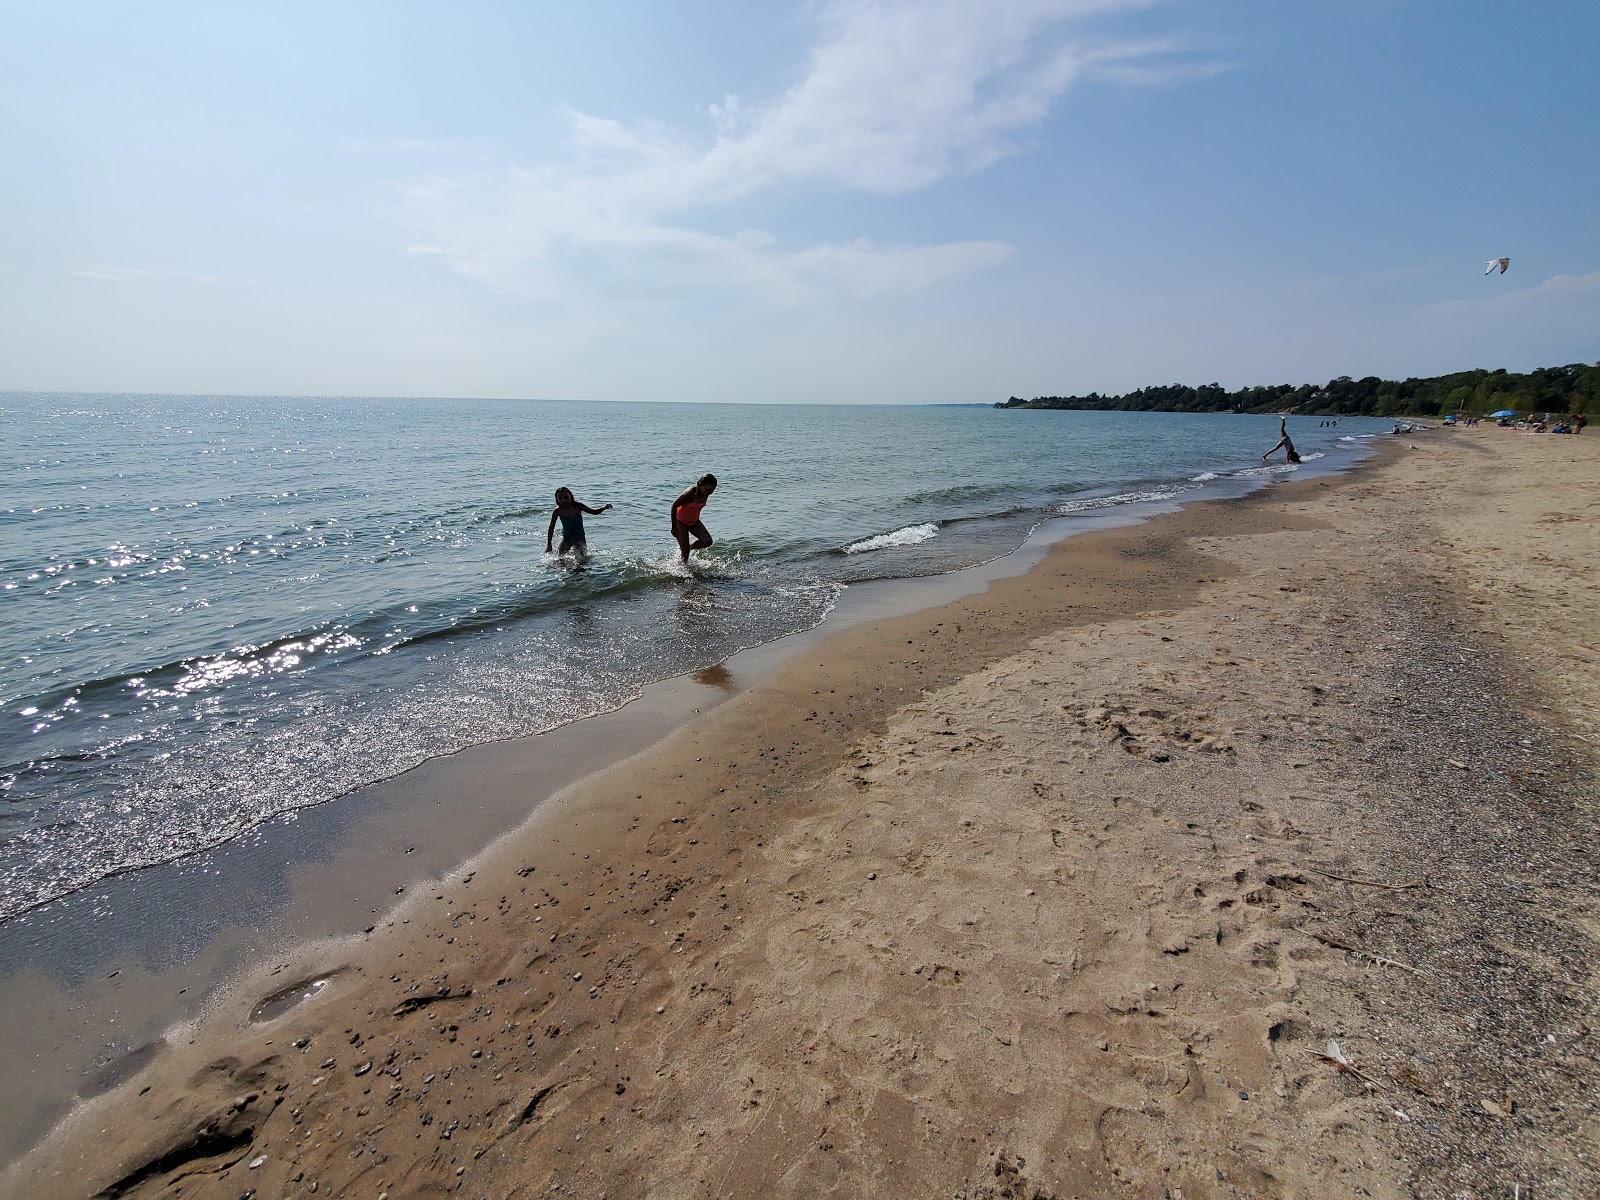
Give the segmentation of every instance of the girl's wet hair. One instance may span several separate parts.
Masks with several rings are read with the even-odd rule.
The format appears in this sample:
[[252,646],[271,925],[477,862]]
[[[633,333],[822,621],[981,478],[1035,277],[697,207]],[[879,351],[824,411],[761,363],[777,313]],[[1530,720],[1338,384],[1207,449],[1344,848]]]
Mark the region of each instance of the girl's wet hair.
[[718,482],[716,476],[710,473],[706,473],[696,482],[700,486],[707,486],[715,488]]
[[556,488],[555,495],[555,500],[559,503],[564,495],[570,499],[574,497],[570,488],[564,486]]

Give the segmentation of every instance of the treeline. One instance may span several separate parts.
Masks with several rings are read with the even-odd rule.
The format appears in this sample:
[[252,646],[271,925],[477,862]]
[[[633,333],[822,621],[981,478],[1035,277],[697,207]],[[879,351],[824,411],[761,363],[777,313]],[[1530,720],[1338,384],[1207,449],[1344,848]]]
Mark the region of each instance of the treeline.
[[1228,391],[1215,383],[1200,386],[1172,385],[1143,388],[1123,395],[1048,396],[1025,400],[1014,396],[994,406],[1000,408],[1266,413],[1293,412],[1310,415],[1435,416],[1455,413],[1482,415],[1503,409],[1552,414],[1600,413],[1600,366],[1579,363],[1521,373],[1502,370],[1471,370],[1441,376],[1394,381],[1371,376],[1357,380],[1342,376],[1324,385],[1272,385]]

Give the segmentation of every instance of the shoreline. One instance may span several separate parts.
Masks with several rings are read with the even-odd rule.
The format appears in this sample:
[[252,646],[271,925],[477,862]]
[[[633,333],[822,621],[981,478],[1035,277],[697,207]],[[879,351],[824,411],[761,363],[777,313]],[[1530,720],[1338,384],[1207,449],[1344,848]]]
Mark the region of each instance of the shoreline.
[[1353,462],[1309,465],[1303,477],[1223,482],[1208,497],[1156,499],[1056,516],[1043,522],[1015,549],[983,563],[939,575],[872,580],[852,585],[820,625],[739,651],[714,667],[647,684],[625,705],[542,733],[480,745],[432,760],[329,801],[274,818],[239,838],[183,859],[120,873],[0,924],[0,1000],[9,1010],[47,1015],[0,1033],[0,1054],[16,1064],[13,1079],[27,1082],[0,1097],[0,1165],[25,1154],[76,1100],[94,1096],[138,1063],[172,1029],[194,1026],[269,962],[293,960],[304,947],[359,939],[393,917],[400,896],[456,875],[494,843],[528,823],[530,808],[650,747],[704,712],[759,683],[788,658],[861,623],[931,610],[1033,569],[1056,544],[1102,531],[1135,527],[1197,503],[1229,503],[1278,486],[1303,484],[1361,469],[1381,443]]
[[[164,508],[51,516],[53,493],[78,494],[74,470],[64,463],[29,484],[19,552],[43,571],[9,581],[20,606],[5,643],[18,656],[12,816],[1,919],[139,866],[193,855],[286,812],[316,805],[431,758],[543,730],[623,703],[646,680],[688,672],[817,620],[849,581],[947,570],[1002,554],[1054,510],[1099,504],[1129,480],[1158,493],[1186,491],[1212,470],[1251,472],[1251,425],[1199,417],[1138,421],[1152,436],[1127,438],[1122,418],[1051,422],[1026,432],[978,412],[848,410],[823,419],[814,406],[769,411],[757,422],[725,410],[713,422],[731,455],[746,458],[745,494],[712,557],[685,577],[648,515],[662,462],[634,459],[607,436],[601,475],[623,505],[582,571],[532,554],[547,517],[516,482],[533,463],[505,460],[504,421],[481,405],[456,411],[430,404],[407,413],[334,404],[312,421],[340,429],[343,451],[298,478],[334,492],[273,494],[287,531],[229,549],[215,520]],[[424,512],[453,532],[441,538],[412,523],[407,480],[420,468],[379,474],[373,493],[338,492],[340,472],[362,477],[361,430],[376,414],[383,438],[432,427],[453,457]],[[131,538],[154,546],[167,537],[187,566],[146,577],[133,559],[82,590],[87,560],[49,562],[63,545]],[[953,488],[922,489],[917,462],[898,460],[902,481],[872,467],[863,446],[891,429],[894,441],[931,438],[951,465]],[[171,607],[158,640],[139,650],[118,615],[132,590]],[[184,471],[205,461],[163,441],[172,461],[141,460],[158,492],[210,487]],[[121,414],[92,405],[81,411],[98,453],[115,453],[117,420],[160,419],[160,402]],[[646,403],[626,415],[646,444],[660,444],[684,409]],[[797,475],[760,469],[759,429],[808,459],[814,469]],[[168,398],[206,436],[249,420],[249,407],[199,411]],[[335,543],[381,530],[396,546],[358,552],[355,573],[324,531],[339,524]],[[578,404],[567,417],[606,430],[623,416]],[[291,405],[265,404],[260,415],[289,427],[311,415]],[[58,625],[79,630],[46,655],[35,642]],[[254,518],[227,508],[213,516],[247,536]],[[75,411],[42,403],[37,417],[51,430]],[[1318,433],[1315,450],[1338,460],[1346,442]],[[276,469],[269,454],[248,464],[264,485]],[[841,425],[855,436],[819,439],[810,427]],[[557,454],[534,474],[566,470]],[[468,447],[493,444],[492,466]],[[407,452],[398,442],[384,457],[398,464]]]
[[852,585],[828,621],[740,651],[711,668],[651,683],[624,706],[539,734],[467,748],[316,806],[275,818],[240,838],[187,858],[110,877],[0,925],[0,1000],[10,1011],[49,1014],[43,1021],[0,1031],[0,1054],[16,1065],[14,1077],[32,1084],[0,1095],[0,1166],[26,1153],[76,1099],[93,1097],[132,1067],[173,1028],[192,1027],[271,962],[293,959],[308,947],[358,940],[395,916],[402,894],[445,881],[530,820],[530,810],[587,778],[648,750],[675,730],[763,680],[779,663],[858,623],[934,609],[1032,569],[1057,543],[1099,531],[1137,526],[1182,508],[1177,500],[1157,500],[1043,522],[1018,548],[987,562],[942,575],[878,580]]
[[[1037,1187],[1131,1188],[1161,1158],[1204,1195],[1203,1150],[1265,1194],[1268,1151],[1240,1150],[1236,1125],[1279,1154],[1296,1188],[1346,1172],[1380,1195],[1398,1142],[1347,1078],[1290,1069],[1279,1041],[1297,1042],[1296,1065],[1316,1033],[1354,1023],[1387,977],[1349,994],[1350,959],[1314,939],[1293,941],[1287,912],[1328,908],[1340,886],[1273,860],[1293,844],[1354,878],[1363,857],[1404,865],[1408,847],[1366,843],[1341,824],[1387,784],[1347,775],[1374,742],[1362,672],[1342,669],[1344,656],[1405,673],[1355,634],[1381,626],[1346,608],[1359,593],[1392,594],[1382,534],[1412,460],[1402,452],[1353,474],[1279,487],[1059,545],[1029,572],[943,606],[827,634],[819,662],[798,653],[661,745],[579,783],[455,877],[408,899],[390,936],[309,950],[282,977],[292,983],[344,969],[321,993],[261,1024],[247,1019],[267,981],[235,994],[189,1044],[153,1052],[128,1083],[85,1105],[40,1150],[0,1178],[69,1195],[124,1179],[136,1191],[189,1171],[184,1190],[385,1186],[398,1196],[468,1185],[506,1195],[538,1137],[540,1178],[580,1192],[707,1194],[844,1194],[1006,1177]],[[105,1147],[84,1178],[68,1183],[72,1145],[92,1135]],[[1289,1113],[1332,1140],[1291,1146],[1272,1127]],[[1368,557],[1343,578],[1316,557],[1355,542]],[[1240,736],[1266,714],[1283,761]],[[1239,1034],[1204,1002],[1208,992],[1231,1017],[1258,1012],[1265,1023]],[[1167,1114],[1159,1145],[1133,1094]],[[1199,629],[1230,646],[1194,663]],[[1249,1080],[1236,1104],[1208,1071]],[[953,1133],[974,1120],[991,1131],[959,1149]],[[1103,924],[1111,899],[1131,903],[1132,920]],[[1142,688],[1183,702],[1122,703]],[[1284,617],[1327,634],[1311,647]],[[443,1098],[460,1126],[438,1137]],[[1340,721],[1355,743],[1313,734]],[[1048,1078],[1074,1082],[1047,1104]],[[1296,772],[1328,783],[1301,794]]]

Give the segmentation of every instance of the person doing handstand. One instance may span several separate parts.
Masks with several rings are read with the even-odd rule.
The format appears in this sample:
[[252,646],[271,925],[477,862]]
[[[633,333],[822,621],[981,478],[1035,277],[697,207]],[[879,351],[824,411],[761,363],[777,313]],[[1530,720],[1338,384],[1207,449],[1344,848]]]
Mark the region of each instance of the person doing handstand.
[[1281,448],[1285,450],[1287,462],[1293,464],[1301,461],[1287,432],[1286,417],[1280,417],[1280,441],[1260,457],[1264,460]]
[[577,501],[569,488],[561,487],[555,491],[555,505],[547,530],[547,541],[546,554],[551,553],[554,531],[558,519],[562,526],[562,535],[559,547],[555,552],[561,556],[574,551],[581,556],[588,554],[583,523],[583,514],[598,515],[614,507],[608,503],[598,509],[592,508]]
[[687,562],[691,551],[710,547],[714,541],[700,517],[707,501],[718,485],[714,474],[707,473],[674,500],[671,507],[671,531],[680,548],[681,561]]

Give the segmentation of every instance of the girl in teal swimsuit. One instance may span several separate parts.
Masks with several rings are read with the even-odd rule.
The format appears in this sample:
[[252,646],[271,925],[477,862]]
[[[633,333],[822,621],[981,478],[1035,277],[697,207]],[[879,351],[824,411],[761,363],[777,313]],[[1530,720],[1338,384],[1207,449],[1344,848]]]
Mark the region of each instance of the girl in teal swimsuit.
[[559,549],[553,551],[561,556],[574,551],[581,556],[588,554],[583,523],[583,514],[598,515],[614,507],[608,503],[596,510],[576,501],[571,489],[562,486],[555,491],[555,505],[547,530],[546,554],[551,553],[555,527],[558,519],[562,526],[562,536]]

